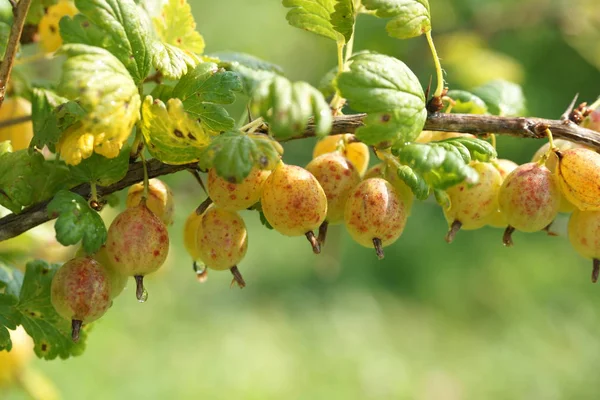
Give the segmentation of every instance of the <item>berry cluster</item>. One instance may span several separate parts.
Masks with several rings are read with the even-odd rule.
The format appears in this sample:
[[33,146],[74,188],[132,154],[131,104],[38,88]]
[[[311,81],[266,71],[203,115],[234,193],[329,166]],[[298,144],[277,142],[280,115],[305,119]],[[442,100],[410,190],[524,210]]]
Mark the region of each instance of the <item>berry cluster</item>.
[[[239,211],[247,209],[259,210],[272,228],[286,236],[306,236],[316,254],[320,253],[330,224],[344,224],[351,237],[360,245],[373,248],[380,259],[384,257],[383,248],[395,242],[402,234],[414,200],[413,192],[398,175],[394,163],[378,153],[383,161],[368,170],[369,148],[351,135],[333,135],[319,141],[315,147],[312,159],[305,168],[280,162],[270,171],[255,167],[241,182],[232,182],[218,175],[214,169],[208,170],[207,199],[187,217],[183,230],[184,244],[200,280],[205,280],[207,269],[231,271],[234,284],[244,288],[245,282],[238,268],[248,249],[248,232]],[[461,229],[472,230],[488,226],[505,228],[503,239],[504,245],[511,246],[514,230],[525,232],[547,231],[559,212],[573,212],[569,224],[569,237],[575,249],[584,256],[594,260],[593,280],[597,280],[600,269],[600,198],[598,188],[590,183],[600,181],[600,154],[567,141],[555,140],[541,147],[530,162],[519,166],[510,160],[494,159],[490,162],[472,161],[471,166],[479,178],[474,182],[468,180],[447,189],[441,202],[444,215],[450,227],[445,240],[450,243]],[[167,228],[173,221],[173,197],[168,187],[158,179],[151,179],[146,190],[142,183],[129,188],[126,210],[117,216],[110,226],[105,246],[90,256],[81,250],[57,272],[52,284],[52,301],[58,313],[72,321],[73,337],[76,341],[82,324],[94,321],[106,312],[112,301],[123,289],[129,276],[136,279],[138,301],[145,301],[147,294],[143,285],[143,277],[159,269],[166,259],[170,243]],[[418,141],[424,143],[442,140],[462,134],[424,132]],[[198,269],[197,262],[206,267]]]

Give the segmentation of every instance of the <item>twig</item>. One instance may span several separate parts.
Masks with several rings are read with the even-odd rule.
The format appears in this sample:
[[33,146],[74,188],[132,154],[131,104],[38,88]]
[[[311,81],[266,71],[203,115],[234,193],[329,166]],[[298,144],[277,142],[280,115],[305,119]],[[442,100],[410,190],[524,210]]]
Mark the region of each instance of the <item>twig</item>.
[[0,65],[0,108],[4,100],[8,82],[16,55],[27,14],[32,0],[20,0],[14,9],[14,18],[10,33],[8,42],[5,53],[5,57]]
[[3,128],[10,126],[16,125],[21,123],[31,121],[33,116],[29,115],[25,115],[27,116],[23,116],[3,121],[0,121],[0,129]]
[[[573,142],[585,145],[600,151],[600,133],[592,130],[581,127],[570,121],[553,120],[531,117],[503,117],[488,115],[460,114],[449,114],[437,113],[429,116],[424,124],[424,130],[468,133],[479,136],[485,136],[491,133],[525,138],[542,139],[546,137],[544,128],[550,128],[555,138],[561,138]],[[353,133],[362,125],[366,114],[355,114],[351,115],[335,116],[331,134]],[[315,136],[315,125],[311,123],[301,135],[293,136],[282,141],[311,137]]]
[[[600,150],[600,133],[589,129],[583,128],[570,121],[552,120],[537,118],[516,117],[512,118],[484,115],[456,114],[432,114],[427,119],[424,130],[470,133],[476,135],[484,136],[491,133],[516,136],[517,137],[542,139],[546,137],[546,127],[551,130],[555,138],[561,138]],[[14,237],[49,220],[46,210],[48,200],[28,208],[17,215],[12,214],[0,219],[0,241]],[[98,195],[103,196],[125,188],[144,179],[141,162],[130,164],[130,170],[124,179],[108,187],[98,187]],[[331,134],[353,133],[363,125],[364,114],[335,116]],[[192,170],[196,168],[196,164],[174,165],[163,164],[156,160],[150,160],[148,164],[148,173],[150,178],[161,176],[187,169]],[[315,125],[310,123],[304,133],[285,140],[306,138],[315,136]],[[85,184],[75,187],[73,191],[87,198],[91,192],[89,184]],[[260,128],[264,133],[267,128]]]
[[[10,214],[0,219],[0,241],[9,239],[27,231],[51,219],[48,214],[47,207],[49,200],[30,206],[18,214]],[[116,192],[130,186],[143,180],[144,174],[141,161],[130,165],[130,168],[126,176],[120,181],[107,187],[97,186],[97,192],[100,197]],[[194,168],[194,164],[174,165],[170,165],[164,164],[156,160],[149,160],[147,164],[149,178],[152,178],[173,173],[187,169]],[[82,184],[70,190],[86,198],[90,197],[91,189],[89,184]]]

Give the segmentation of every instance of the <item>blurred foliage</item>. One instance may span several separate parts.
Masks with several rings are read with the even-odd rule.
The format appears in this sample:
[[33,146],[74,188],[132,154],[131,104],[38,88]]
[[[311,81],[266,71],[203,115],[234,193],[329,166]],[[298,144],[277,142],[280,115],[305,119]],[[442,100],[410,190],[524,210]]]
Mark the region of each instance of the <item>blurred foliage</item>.
[[[249,233],[249,252],[240,267],[248,285],[244,290],[229,289],[230,274],[209,272],[208,282],[199,285],[180,241],[185,216],[205,198],[190,175],[183,173],[165,178],[175,192],[177,217],[171,231],[173,242],[167,268],[148,279],[149,301],[143,305],[136,302],[131,283],[104,318],[93,326],[85,355],[68,361],[34,361],[35,366],[51,377],[66,399],[162,399],[166,398],[255,399],[597,399],[596,371],[600,354],[600,312],[595,307],[599,296],[598,287],[589,283],[590,265],[571,249],[566,238],[566,216],[560,216],[553,228],[561,237],[550,237],[543,234],[515,234],[515,248],[501,247],[501,230],[462,231],[451,246],[443,241],[447,226],[440,208],[432,201],[416,203],[404,234],[379,263],[373,253],[352,243],[343,227],[332,227],[324,253],[314,257],[304,238],[286,238],[261,226],[258,213],[244,213]],[[531,116],[558,118],[577,92],[581,101],[593,101],[600,93],[600,7],[595,0],[436,0],[431,2],[433,32],[451,89],[468,89],[493,76],[516,80],[523,85]],[[285,20],[286,9],[276,0],[191,1],[198,28],[207,42],[207,53],[227,50],[245,52],[282,66],[289,79],[316,83],[336,62],[334,42],[290,27]],[[400,58],[414,71],[425,87],[434,70],[424,37],[401,41],[387,37],[384,21],[362,14],[357,23],[355,50],[369,49]],[[525,163],[542,143],[538,141],[500,137],[498,143],[499,156]],[[285,144],[286,162],[304,165],[310,160],[312,139]],[[19,65],[19,73],[57,80],[48,61]],[[230,109],[239,116],[244,107],[241,101]],[[103,214],[109,221],[116,212],[108,208]],[[8,399],[25,398],[13,391]]]

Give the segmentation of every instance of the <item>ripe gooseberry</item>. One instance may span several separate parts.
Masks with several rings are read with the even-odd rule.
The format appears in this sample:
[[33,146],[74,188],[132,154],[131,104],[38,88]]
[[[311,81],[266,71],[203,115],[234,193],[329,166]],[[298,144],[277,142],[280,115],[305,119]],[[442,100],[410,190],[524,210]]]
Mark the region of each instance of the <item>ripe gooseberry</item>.
[[208,173],[208,182],[207,187],[209,195],[213,202],[221,208],[230,211],[238,211],[246,209],[258,202],[262,193],[263,186],[271,172],[254,167],[248,176],[238,183],[230,182],[223,178],[218,176],[214,168],[210,169]]
[[[168,226],[173,223],[174,215],[174,201],[171,189],[161,180],[154,178],[148,181],[148,196],[146,200],[146,204],[150,211],[160,218],[164,224]],[[140,182],[131,186],[128,191],[126,202],[126,207],[130,208],[138,206],[143,198],[144,186],[143,182]]]

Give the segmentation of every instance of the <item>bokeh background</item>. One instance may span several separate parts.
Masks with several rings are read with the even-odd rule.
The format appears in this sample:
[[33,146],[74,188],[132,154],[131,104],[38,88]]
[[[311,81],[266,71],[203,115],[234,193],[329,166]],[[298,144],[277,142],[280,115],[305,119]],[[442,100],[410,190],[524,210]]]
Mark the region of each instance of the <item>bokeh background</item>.
[[[489,228],[461,233],[450,246],[443,239],[448,226],[435,202],[416,202],[405,231],[396,244],[386,249],[386,259],[378,262],[373,251],[354,244],[343,227],[333,227],[322,255],[314,256],[304,238],[288,238],[261,226],[257,213],[243,212],[249,233],[249,250],[240,268],[248,284],[245,289],[229,288],[231,274],[210,272],[207,283],[198,284],[180,240],[185,216],[205,198],[192,176],[184,173],[164,178],[176,194],[177,219],[170,229],[172,244],[168,265],[148,281],[149,301],[139,305],[131,283],[102,319],[94,324],[84,356],[64,361],[34,361],[32,366],[52,380],[65,399],[415,399],[448,400],[471,399],[598,399],[600,356],[600,287],[590,283],[591,264],[572,251],[566,236],[567,216],[559,216],[553,228],[560,236],[515,233],[515,247],[505,249],[501,243],[502,231]],[[435,38],[451,88],[468,89],[498,76],[523,84],[531,116],[558,118],[577,92],[581,100],[594,101],[600,93],[600,5],[594,0],[430,0]],[[247,52],[282,66],[289,78],[316,84],[335,63],[335,43],[289,26],[280,0],[190,0],[192,8],[209,53],[224,50]],[[385,21],[362,15],[358,21],[355,50],[370,49],[397,57],[410,65],[425,87],[434,70],[424,37],[399,42],[386,36]],[[502,137],[497,141],[500,156],[526,163],[542,142]],[[284,161],[304,166],[310,159],[313,140],[286,144]],[[25,399],[20,392],[0,393],[0,398]],[[42,62],[28,68],[35,74],[49,70]],[[107,210],[104,215],[109,221],[116,211]],[[242,110],[243,98],[233,112]]]

